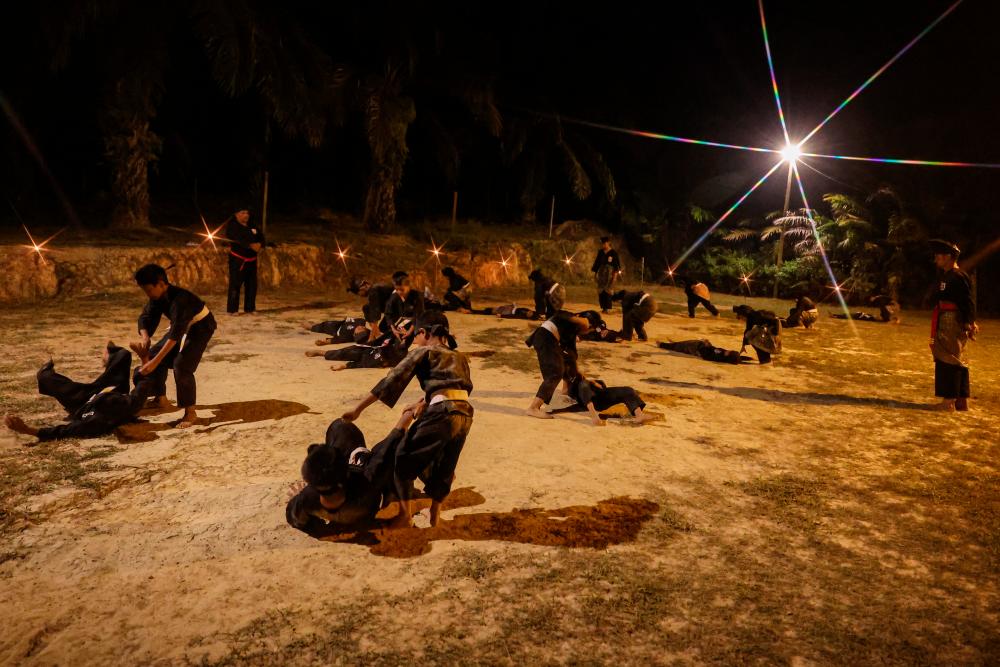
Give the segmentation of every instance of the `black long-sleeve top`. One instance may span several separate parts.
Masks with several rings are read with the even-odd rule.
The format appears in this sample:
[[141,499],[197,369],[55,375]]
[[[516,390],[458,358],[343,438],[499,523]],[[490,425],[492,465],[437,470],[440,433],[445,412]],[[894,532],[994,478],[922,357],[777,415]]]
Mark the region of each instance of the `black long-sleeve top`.
[[939,284],[939,288],[935,296],[935,305],[944,302],[949,302],[955,305],[958,309],[960,323],[970,325],[976,322],[976,307],[972,297],[972,282],[970,276],[962,270],[955,268],[944,273]]
[[393,286],[382,284],[375,284],[370,287],[367,296],[367,303],[363,309],[364,316],[367,322],[377,324],[385,313],[387,304],[395,292]]
[[754,326],[761,325],[773,334],[777,335],[780,331],[780,324],[776,314],[771,311],[763,310],[756,310],[750,309],[746,315],[746,319],[745,334],[751,330]]
[[619,256],[616,250],[612,249],[606,252],[602,248],[598,251],[592,267],[592,272],[597,272],[602,266],[610,265],[613,271],[618,272],[621,268]]
[[230,248],[233,253],[245,258],[253,258],[257,256],[258,252],[250,247],[251,243],[258,243],[263,246],[265,239],[262,231],[254,222],[250,221],[245,225],[241,224],[236,220],[232,218],[227,225],[225,235],[231,242]]
[[622,299],[622,307],[623,313],[626,313],[637,307],[647,293],[643,291],[636,291],[634,292],[625,292]]
[[429,401],[434,393],[446,389],[457,389],[471,392],[473,388],[469,363],[464,354],[440,345],[418,347],[410,350],[406,357],[387,374],[370,392],[390,408],[394,407],[399,398],[412,379],[416,376],[425,394],[425,398]]
[[466,278],[454,272],[448,279],[449,285],[448,290],[452,292],[456,292],[464,288],[469,282]]
[[536,313],[545,313],[549,310],[547,297],[549,290],[553,288],[558,282],[546,276],[542,275],[534,283],[534,295],[535,309]]
[[411,289],[404,300],[398,293],[393,293],[385,307],[385,314],[386,318],[390,324],[394,324],[401,318],[406,318],[415,319],[424,313],[425,309],[425,305],[423,295],[419,290]]
[[151,383],[143,378],[130,393],[119,391],[112,387],[108,387],[94,394],[88,401],[71,413],[69,423],[40,428],[37,437],[41,441],[69,438],[89,438],[102,436],[110,433],[119,426],[132,421],[150,394]]
[[148,301],[138,319],[138,331],[145,330],[151,337],[155,332],[164,314],[171,323],[169,335],[170,339],[179,342],[188,329],[192,319],[205,308],[205,303],[200,298],[189,291],[173,285],[169,285],[167,291],[161,299]]

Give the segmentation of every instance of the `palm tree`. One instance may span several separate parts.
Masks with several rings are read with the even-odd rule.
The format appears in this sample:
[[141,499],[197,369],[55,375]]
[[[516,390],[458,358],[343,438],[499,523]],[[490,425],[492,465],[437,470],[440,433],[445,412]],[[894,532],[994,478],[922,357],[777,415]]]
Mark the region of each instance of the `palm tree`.
[[196,37],[209,57],[213,77],[224,92],[234,98],[252,91],[260,97],[274,122],[291,136],[304,136],[313,146],[322,141],[330,98],[339,92],[342,75],[290,17],[262,2],[259,6],[249,0],[151,0],[135,3],[124,0],[91,0],[84,2],[68,0],[45,8],[54,70],[68,66],[75,43],[88,37],[98,46],[100,69],[106,76],[102,125],[105,151],[110,166],[113,202],[112,224],[117,227],[138,228],[149,227],[149,168],[155,161],[162,141],[150,127],[164,92],[172,32],[179,30]]

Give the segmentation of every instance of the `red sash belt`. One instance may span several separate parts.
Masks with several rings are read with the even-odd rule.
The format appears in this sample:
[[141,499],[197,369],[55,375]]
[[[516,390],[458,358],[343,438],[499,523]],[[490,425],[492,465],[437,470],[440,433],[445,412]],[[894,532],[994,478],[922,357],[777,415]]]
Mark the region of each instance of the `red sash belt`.
[[941,301],[935,307],[932,312],[931,329],[931,337],[932,339],[936,338],[938,327],[939,317],[941,312],[953,312],[958,311],[957,305],[951,302]]
[[257,262],[257,257],[248,258],[242,256],[231,250],[230,251],[230,255],[235,257],[243,261],[240,268],[241,272],[245,268],[246,264],[252,262]]

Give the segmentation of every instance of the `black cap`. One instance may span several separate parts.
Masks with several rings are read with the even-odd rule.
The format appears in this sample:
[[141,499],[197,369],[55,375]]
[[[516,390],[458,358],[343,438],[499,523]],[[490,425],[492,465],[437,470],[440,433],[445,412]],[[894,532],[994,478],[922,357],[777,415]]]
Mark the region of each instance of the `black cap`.
[[600,237],[601,244],[610,242],[610,237],[606,236]]
[[954,243],[941,239],[933,239],[928,242],[931,247],[934,254],[945,254],[957,258],[961,252],[960,248]]

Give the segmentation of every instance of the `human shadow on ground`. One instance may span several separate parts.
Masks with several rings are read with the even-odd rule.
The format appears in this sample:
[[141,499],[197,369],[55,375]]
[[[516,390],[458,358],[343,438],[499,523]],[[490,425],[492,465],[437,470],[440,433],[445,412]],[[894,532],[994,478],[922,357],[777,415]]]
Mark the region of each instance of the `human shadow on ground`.
[[[198,410],[211,410],[215,413],[209,417],[199,417],[190,431],[201,434],[212,432],[220,427],[235,424],[245,424],[270,420],[279,420],[307,413],[313,414],[308,406],[296,402],[273,399],[264,399],[211,405],[197,406]],[[172,423],[155,423],[141,420],[120,426],[114,431],[119,441],[124,444],[155,441],[160,432],[172,430]],[[140,416],[151,416],[177,410],[180,408],[158,409],[140,412]]]
[[654,378],[644,378],[643,381],[663,386],[711,391],[742,398],[773,403],[808,404],[815,405],[845,405],[927,411],[933,408],[928,404],[872,397],[860,397],[843,394],[812,392],[798,392],[750,387],[726,387],[705,385],[697,383]]
[[[429,553],[433,542],[438,540],[499,541],[546,546],[603,549],[611,545],[634,541],[643,525],[653,517],[659,506],[651,501],[624,497],[613,497],[591,505],[581,505],[549,510],[540,508],[497,512],[487,512],[459,515],[450,520],[442,519],[436,527],[422,528],[386,529],[380,521],[352,532],[346,532],[343,527],[328,527],[324,534],[312,534],[318,539],[331,542],[369,545],[371,554],[388,557],[410,558]],[[470,487],[455,489],[442,505],[444,511],[476,506],[485,503],[485,498]],[[414,501],[421,510],[430,506],[430,499],[425,498]]]

